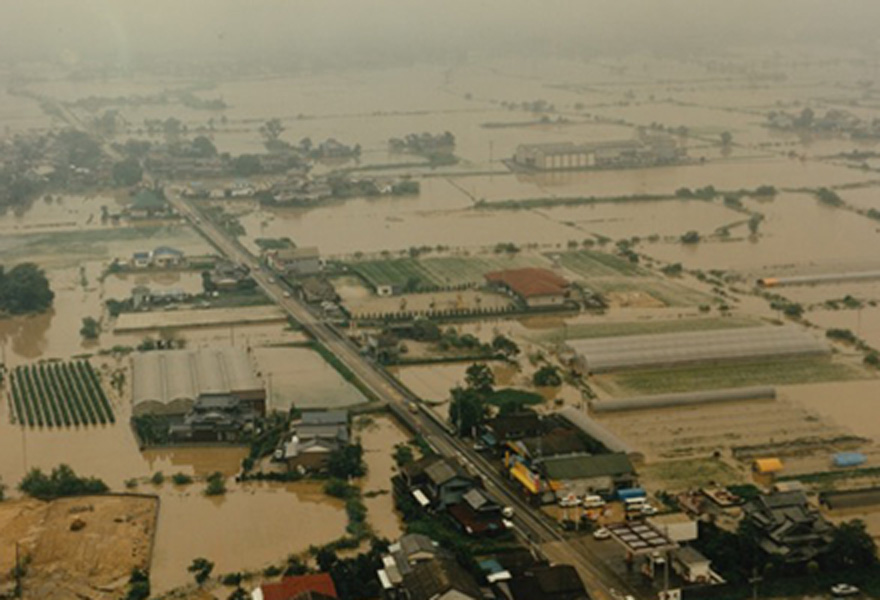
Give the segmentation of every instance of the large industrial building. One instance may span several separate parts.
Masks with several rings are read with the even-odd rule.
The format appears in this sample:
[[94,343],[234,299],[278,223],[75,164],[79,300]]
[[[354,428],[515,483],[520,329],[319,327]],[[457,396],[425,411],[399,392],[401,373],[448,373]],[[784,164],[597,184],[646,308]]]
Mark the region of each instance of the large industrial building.
[[681,364],[803,355],[828,354],[830,350],[828,343],[794,327],[748,327],[748,328],[664,334],[655,334],[586,339],[567,342],[578,355],[584,369],[593,373],[632,368],[648,368]]
[[685,150],[670,135],[653,135],[643,135],[636,139],[577,144],[570,142],[561,143],[527,144],[518,146],[513,161],[515,165],[536,170],[572,170],[596,168],[626,168],[679,163],[685,156]]
[[133,415],[156,414],[181,418],[190,413],[199,397],[224,395],[236,399],[242,407],[259,414],[265,414],[266,393],[262,382],[256,376],[246,351],[231,347],[216,348],[192,350],[151,351],[135,354],[133,361]]

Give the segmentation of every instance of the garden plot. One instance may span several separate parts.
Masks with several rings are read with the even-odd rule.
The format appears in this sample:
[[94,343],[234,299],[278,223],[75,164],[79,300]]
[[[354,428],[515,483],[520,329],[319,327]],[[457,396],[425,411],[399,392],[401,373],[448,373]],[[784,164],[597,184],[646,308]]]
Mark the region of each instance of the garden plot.
[[91,364],[85,361],[73,361],[15,367],[11,373],[10,384],[11,398],[17,423],[33,427],[68,427],[115,423],[115,417],[109,401]]
[[871,376],[865,369],[835,357],[812,357],[800,359],[776,359],[701,365],[673,368],[642,370],[600,375],[593,379],[597,385],[614,397],[691,391],[759,385],[778,385],[864,379]]
[[553,261],[568,272],[573,280],[580,281],[591,290],[603,295],[611,306],[631,306],[649,308],[668,306],[694,306],[708,303],[712,300],[711,296],[676,282],[657,277],[647,270],[621,257],[608,253],[585,250],[547,254]]

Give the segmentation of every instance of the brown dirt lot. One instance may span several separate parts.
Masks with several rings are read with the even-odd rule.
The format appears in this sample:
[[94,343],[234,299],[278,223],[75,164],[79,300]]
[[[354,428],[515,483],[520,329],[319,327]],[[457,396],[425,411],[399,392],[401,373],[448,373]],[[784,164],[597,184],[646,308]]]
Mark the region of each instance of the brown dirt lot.
[[[129,496],[87,496],[45,502],[29,499],[0,502],[0,577],[5,582],[14,565],[16,541],[20,544],[21,555],[28,561],[24,584],[25,596],[34,598],[111,600],[121,597],[133,568],[149,569],[153,536],[159,504],[158,498]],[[82,529],[73,532],[71,525],[77,518],[85,524]]]

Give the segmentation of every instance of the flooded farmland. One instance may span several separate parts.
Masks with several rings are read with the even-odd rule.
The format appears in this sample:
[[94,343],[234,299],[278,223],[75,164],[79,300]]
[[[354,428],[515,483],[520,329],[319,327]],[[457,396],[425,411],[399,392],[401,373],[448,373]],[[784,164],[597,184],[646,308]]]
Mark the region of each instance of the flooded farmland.
[[306,348],[274,347],[256,348],[254,354],[259,369],[267,379],[270,392],[270,406],[276,410],[286,410],[293,406],[302,409],[328,409],[346,407],[366,402],[366,398],[353,385],[349,383],[314,351]]
[[[152,557],[139,554],[155,595],[192,596],[191,561],[201,556],[215,564],[199,595],[226,597],[222,574],[262,570],[331,542],[343,561],[370,547],[372,536],[394,540],[413,528],[396,510],[391,484],[398,445],[450,447],[426,421],[422,403],[448,423],[451,388],[469,385],[473,439],[451,446],[470,474],[498,486],[477,457],[480,421],[531,407],[553,433],[570,427],[551,414],[575,408],[624,441],[640,485],[655,495],[717,485],[771,484],[752,472],[756,458],[780,458],[780,481],[800,480],[815,504],[819,492],[877,486],[880,437],[873,400],[880,388],[880,281],[843,282],[801,287],[767,286],[757,278],[880,269],[880,97],[873,31],[880,10],[773,8],[752,15],[742,2],[677,15],[678,7],[535,6],[412,8],[394,0],[395,11],[326,6],[176,7],[177,13],[119,3],[60,20],[55,14],[0,17],[0,245],[0,478],[17,504],[30,502],[16,486],[34,467],[46,472],[63,463],[117,491],[159,499]],[[731,359],[681,358],[676,347],[651,367],[604,371],[572,341],[637,336],[701,333],[757,328],[810,335],[818,351],[783,359],[745,348]],[[603,412],[603,401],[756,386],[774,387],[773,399]],[[591,597],[649,597],[605,573],[616,554],[598,557],[588,537],[581,555]],[[74,398],[96,407],[105,391],[116,420],[84,427],[61,425]],[[45,376],[56,360],[90,360],[100,379],[57,379]],[[541,440],[521,462],[550,481]],[[483,551],[466,525],[439,541]],[[410,409],[424,440],[395,420],[387,404]],[[865,465],[847,472],[832,461],[844,451],[860,454]],[[474,363],[487,363],[494,381],[466,381],[466,371]],[[520,520],[515,524],[537,543],[559,537]],[[579,527],[558,544],[562,557],[583,534]],[[9,274],[22,262],[36,265],[24,282]],[[348,582],[337,581],[340,600],[357,600]],[[871,535],[880,540],[880,520],[865,509]],[[735,533],[740,510],[716,522]],[[120,560],[113,594],[128,586]],[[71,536],[76,519],[64,516],[61,531]],[[592,459],[603,447],[580,440]],[[518,543],[507,535],[484,545]],[[271,575],[248,580],[246,592]],[[733,583],[749,575],[723,573]]]

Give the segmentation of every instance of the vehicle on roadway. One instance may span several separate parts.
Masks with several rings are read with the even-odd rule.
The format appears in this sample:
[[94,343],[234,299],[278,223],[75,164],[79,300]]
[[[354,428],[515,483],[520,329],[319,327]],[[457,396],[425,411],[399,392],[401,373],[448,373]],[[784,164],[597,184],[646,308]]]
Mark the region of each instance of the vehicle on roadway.
[[273,284],[275,283],[275,279],[273,277],[269,277],[267,281],[268,281],[269,284]]
[[641,511],[642,514],[650,516],[658,513],[658,509],[652,505],[647,503],[642,506]]
[[594,539],[599,540],[605,540],[611,538],[611,533],[606,527],[602,527],[595,530],[592,535]]
[[514,515],[514,511],[513,507],[509,506],[505,506],[502,510],[502,516],[506,518],[507,519],[512,519]]
[[839,583],[831,586],[831,592],[834,597],[848,597],[858,595],[860,592],[859,588],[853,585],[846,583]]
[[289,298],[291,297],[291,293],[288,291],[283,291],[282,295],[283,295],[284,298]]

